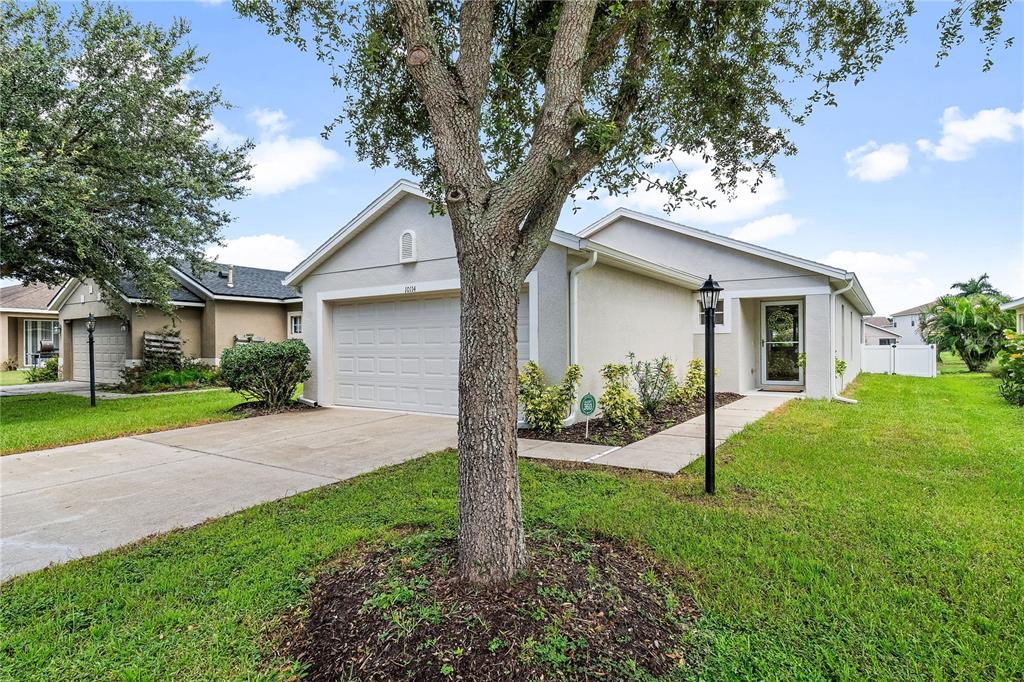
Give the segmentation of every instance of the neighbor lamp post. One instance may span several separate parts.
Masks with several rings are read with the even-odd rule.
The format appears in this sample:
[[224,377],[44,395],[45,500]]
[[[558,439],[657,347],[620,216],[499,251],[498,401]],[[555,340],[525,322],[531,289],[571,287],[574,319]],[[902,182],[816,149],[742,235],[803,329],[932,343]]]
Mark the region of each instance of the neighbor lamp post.
[[95,382],[94,338],[94,333],[96,325],[96,320],[94,314],[90,313],[86,321],[86,329],[88,333],[89,364],[90,384],[90,403],[91,407],[96,407]]
[[715,398],[715,361],[714,357],[715,347],[715,312],[722,288],[710,275],[699,290],[704,313],[705,349],[705,491],[709,494],[715,494],[715,422],[714,418]]

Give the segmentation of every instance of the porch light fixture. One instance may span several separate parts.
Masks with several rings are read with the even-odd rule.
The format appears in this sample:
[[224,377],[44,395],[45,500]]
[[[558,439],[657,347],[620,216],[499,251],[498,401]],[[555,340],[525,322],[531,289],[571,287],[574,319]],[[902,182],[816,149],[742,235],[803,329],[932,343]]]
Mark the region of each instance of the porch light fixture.
[[90,403],[91,407],[96,407],[95,384],[95,370],[94,347],[94,333],[96,325],[96,320],[94,314],[90,313],[86,320],[86,329],[88,333],[89,362],[90,382]]
[[715,494],[715,435],[714,430],[715,388],[714,384],[715,370],[714,358],[715,342],[715,312],[722,288],[710,275],[699,290],[704,312],[705,354],[705,490],[707,494]]

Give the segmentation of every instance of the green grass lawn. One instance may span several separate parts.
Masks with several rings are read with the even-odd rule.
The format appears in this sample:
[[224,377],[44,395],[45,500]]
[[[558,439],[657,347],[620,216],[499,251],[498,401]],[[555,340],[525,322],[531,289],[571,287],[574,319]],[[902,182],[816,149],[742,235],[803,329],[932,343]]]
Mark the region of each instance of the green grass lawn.
[[23,384],[27,383],[27,378],[28,372],[25,370],[14,370],[12,371],[0,371],[0,386],[7,386]]
[[[783,411],[748,428],[720,449],[719,495],[711,501],[702,495],[701,461],[674,478],[590,469],[555,469],[525,461],[521,469],[526,524],[600,533],[649,548],[665,561],[685,569],[682,588],[692,591],[703,614],[690,641],[698,675],[706,679],[1020,679],[1024,671],[1024,413],[1001,400],[989,375],[958,374],[929,379],[876,375],[861,376],[851,390],[859,405],[794,400]],[[270,656],[269,634],[284,613],[304,603],[311,580],[328,561],[365,541],[388,542],[397,527],[417,526],[451,532],[455,523],[455,454],[442,453],[112,552],[16,579],[4,587],[0,618],[0,676],[10,679],[276,679],[286,663]]]
[[239,395],[225,390],[206,391],[108,400],[98,399],[96,408],[90,408],[88,398],[64,394],[48,393],[0,398],[0,454],[6,454],[198,424],[240,418],[227,410],[243,401]]

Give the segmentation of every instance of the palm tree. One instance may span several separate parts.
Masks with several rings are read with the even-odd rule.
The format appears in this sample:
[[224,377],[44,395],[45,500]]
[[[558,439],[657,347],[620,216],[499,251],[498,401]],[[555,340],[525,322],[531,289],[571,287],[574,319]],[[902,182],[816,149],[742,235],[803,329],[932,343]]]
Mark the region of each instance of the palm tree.
[[927,342],[936,344],[938,351],[951,351],[958,354],[972,372],[983,371],[1000,350],[1004,340],[1003,332],[1014,324],[1013,316],[1007,311],[1001,310],[999,297],[983,294],[957,296],[949,295],[940,298],[922,314],[920,333]]
[[981,294],[1000,298],[1004,296],[1001,291],[994,287],[991,283],[987,273],[983,273],[980,277],[975,278],[971,278],[965,282],[954,282],[950,290],[959,291],[960,295],[969,296]]

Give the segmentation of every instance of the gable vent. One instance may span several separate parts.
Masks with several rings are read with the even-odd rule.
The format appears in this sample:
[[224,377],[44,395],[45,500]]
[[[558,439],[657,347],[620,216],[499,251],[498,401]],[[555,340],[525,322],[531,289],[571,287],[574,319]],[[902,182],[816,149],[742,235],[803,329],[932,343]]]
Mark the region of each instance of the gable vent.
[[403,232],[400,238],[400,244],[399,263],[405,263],[414,262],[417,260],[416,249],[415,232],[407,230]]

